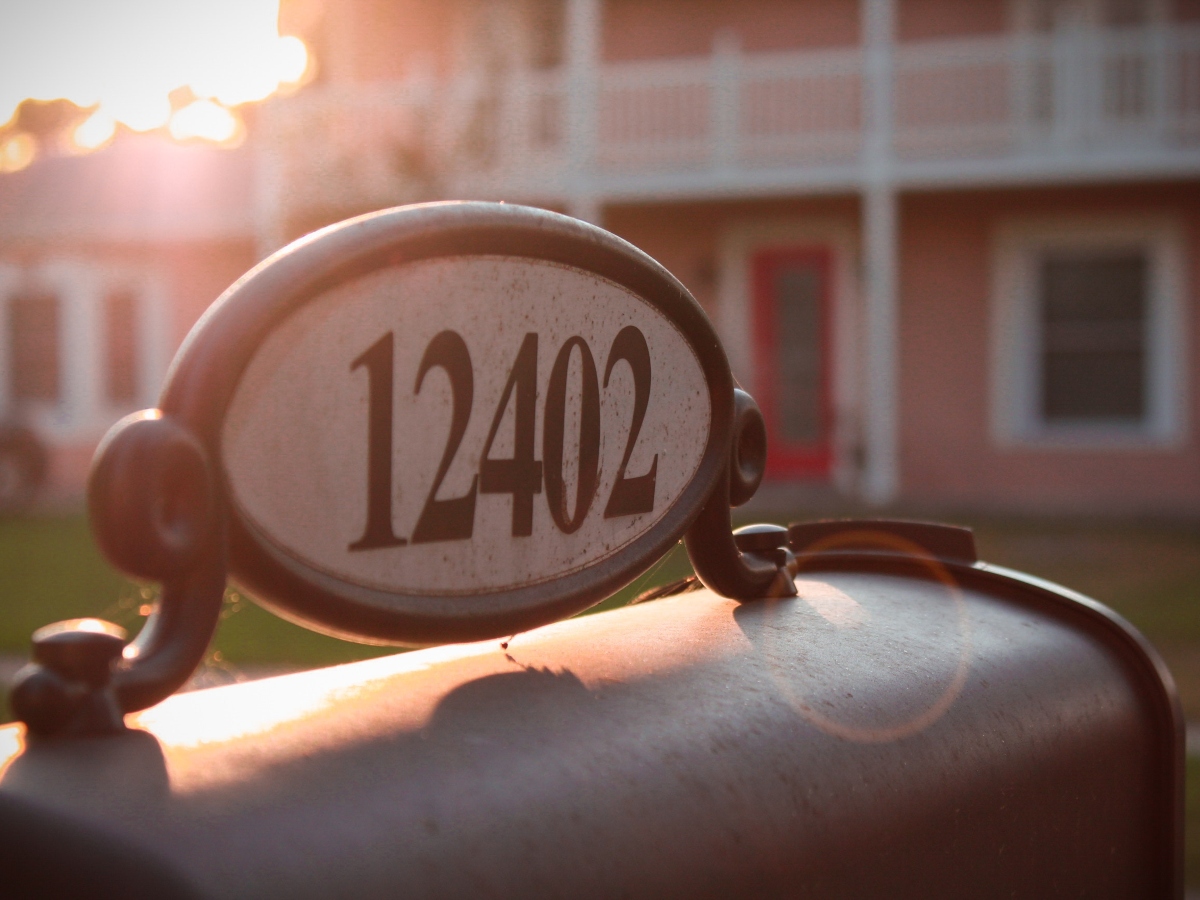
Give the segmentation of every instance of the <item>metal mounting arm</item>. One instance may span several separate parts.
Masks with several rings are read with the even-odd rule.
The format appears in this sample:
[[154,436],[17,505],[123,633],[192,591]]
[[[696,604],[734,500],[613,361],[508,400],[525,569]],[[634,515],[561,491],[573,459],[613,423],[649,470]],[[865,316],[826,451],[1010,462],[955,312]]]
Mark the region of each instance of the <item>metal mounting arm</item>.
[[778,528],[782,541],[776,539],[776,528],[752,525],[753,530],[735,535],[729,510],[748,501],[761,484],[766,464],[766,431],[762,413],[753,398],[739,387],[734,389],[734,417],[728,471],[721,477],[705,505],[685,536],[689,556],[698,577],[710,589],[723,596],[744,601],[796,595],[795,586],[787,572],[788,555],[786,529]]
[[134,642],[125,646],[121,628],[95,620],[73,620],[42,628],[34,636],[34,662],[20,672],[10,694],[14,713],[36,734],[98,734],[123,730],[123,714],[151,706],[182,687],[202,659],[218,622],[226,580],[224,525],[211,466],[200,442],[185,428],[157,410],[145,410],[118,421],[98,448],[89,480],[89,509],[94,533],[103,552],[115,566],[134,578],[162,582],[162,599]]

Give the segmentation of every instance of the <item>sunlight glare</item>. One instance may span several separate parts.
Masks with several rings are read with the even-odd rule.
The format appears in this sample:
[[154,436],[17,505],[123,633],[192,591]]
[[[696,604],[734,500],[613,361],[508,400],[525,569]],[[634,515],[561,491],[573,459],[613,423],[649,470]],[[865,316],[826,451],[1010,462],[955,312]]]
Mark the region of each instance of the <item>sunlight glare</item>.
[[[92,108],[92,117],[73,131],[76,147],[87,151],[108,141],[107,122],[147,132],[171,124],[171,131],[224,143],[240,128],[229,108],[265,99],[285,86],[302,81],[309,68],[309,53],[299,38],[278,35],[278,0],[113,0],[103,3],[80,3],[75,0],[43,0],[6,9],[5,25],[0,31],[0,123],[10,122],[23,100],[66,99],[85,109]],[[184,115],[179,126],[174,121],[197,100],[224,107],[224,117],[207,108]],[[185,88],[185,108],[172,112],[171,94]]]
[[105,145],[114,137],[116,129],[116,122],[107,112],[96,111],[72,132],[71,140],[74,147],[83,150],[92,150],[101,148]]
[[36,145],[34,140],[29,134],[19,133],[0,144],[0,173],[10,173],[19,171],[25,168],[32,162],[36,152]]
[[0,728],[0,777],[4,774],[10,763],[24,751],[25,745],[25,729],[23,725],[14,723]]
[[294,724],[297,720],[344,707],[352,698],[368,696],[379,691],[395,690],[396,678],[433,668],[448,661],[487,656],[496,652],[495,641],[484,641],[471,644],[448,645],[343,665],[177,695],[163,703],[128,717],[127,725],[152,731],[168,751],[242,740]]
[[232,141],[240,132],[240,123],[233,113],[223,106],[209,100],[198,100],[174,113],[171,119],[169,129],[172,136],[178,140],[198,138],[218,143],[226,143]]
[[822,581],[796,579],[795,583],[799,599],[803,600],[826,621],[830,624],[842,628],[858,628],[870,620],[867,610],[849,595],[832,585]]
[[304,43],[296,36],[282,36],[275,47],[276,57],[276,73],[282,83],[296,83],[302,79],[308,67],[309,62],[307,49]]

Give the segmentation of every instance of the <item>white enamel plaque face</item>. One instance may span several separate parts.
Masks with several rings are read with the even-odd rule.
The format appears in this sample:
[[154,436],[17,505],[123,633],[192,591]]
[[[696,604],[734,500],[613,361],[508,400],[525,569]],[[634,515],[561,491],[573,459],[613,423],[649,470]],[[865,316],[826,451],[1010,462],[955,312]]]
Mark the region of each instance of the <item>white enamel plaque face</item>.
[[231,495],[243,518],[269,543],[308,566],[357,585],[408,596],[471,597],[548,581],[594,565],[636,540],[664,516],[698,472],[712,425],[707,383],[698,356],[668,317],[623,287],[578,268],[520,257],[464,256],[437,258],[381,269],[330,289],[284,320],[258,348],[238,384],[222,426],[222,453]]

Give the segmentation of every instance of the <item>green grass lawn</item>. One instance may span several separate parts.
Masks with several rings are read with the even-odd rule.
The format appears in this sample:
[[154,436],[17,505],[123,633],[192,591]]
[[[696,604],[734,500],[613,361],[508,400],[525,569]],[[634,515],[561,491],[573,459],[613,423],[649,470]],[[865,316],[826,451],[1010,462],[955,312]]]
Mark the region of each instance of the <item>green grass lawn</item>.
[[[1090,595],[1124,615],[1156,645],[1174,673],[1188,720],[1200,721],[1200,526],[1136,523],[1044,522],[982,520],[962,523],[974,526],[981,558],[1050,579]],[[0,519],[0,653],[26,655],[29,636],[36,627],[64,618],[99,615],[136,632],[155,598],[153,587],[134,584],[114,573],[96,551],[83,518]],[[232,590],[227,593],[222,620],[208,660],[209,667],[235,672],[241,666],[315,667],[390,653],[395,649],[352,644],[317,634],[270,615]],[[657,566],[596,609],[617,607],[646,589],[678,578],[691,571],[684,551],[678,546]],[[1188,882],[1200,888],[1200,759],[1188,764]]]
[[[974,526],[981,558],[1060,582],[1098,599],[1124,615],[1160,649],[1175,675],[1188,719],[1200,721],[1200,528],[1157,524],[1085,524],[1074,522],[1010,522],[984,520],[964,523]],[[153,586],[135,584],[116,574],[98,554],[83,517],[61,518],[0,519],[0,653],[26,654],[30,633],[39,626],[64,618],[96,616],[114,621],[136,633],[155,596]],[[332,639],[284,621],[230,590],[211,654],[225,666],[260,665],[310,667],[350,661],[395,651]],[[691,572],[683,547],[677,547],[659,564],[595,610],[620,606],[640,592]]]
[[[155,599],[154,585],[137,585],[119,575],[100,557],[83,518],[0,519],[0,653],[27,654],[30,635],[36,628],[61,619],[94,616],[115,622],[135,634]],[[395,648],[355,644],[317,634],[272,615],[230,588],[211,654],[225,666],[256,665],[313,667],[344,662],[395,652]],[[652,569],[592,611],[621,606],[638,593],[691,572],[681,546]]]

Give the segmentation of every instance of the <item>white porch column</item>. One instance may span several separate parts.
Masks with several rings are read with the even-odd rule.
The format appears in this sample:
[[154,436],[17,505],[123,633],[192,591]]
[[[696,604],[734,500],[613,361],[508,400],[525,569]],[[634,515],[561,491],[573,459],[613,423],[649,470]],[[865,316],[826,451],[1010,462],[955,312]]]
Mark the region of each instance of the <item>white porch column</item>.
[[60,315],[59,330],[60,400],[57,426],[68,433],[95,427],[102,421],[100,413],[103,400],[104,374],[103,286],[96,272],[78,264],[65,262],[49,264],[43,268],[42,281],[53,288],[58,295]]
[[897,412],[898,402],[897,199],[892,180],[892,95],[894,20],[893,0],[861,0],[864,47],[864,123],[863,146],[864,179],[862,213],[865,296],[865,358],[863,439],[865,456],[860,488],[864,499],[873,504],[886,504],[896,497],[899,485],[898,469]]
[[565,52],[566,74],[566,139],[569,167],[569,211],[574,216],[597,224],[601,214],[601,203],[591,184],[597,139],[598,80],[600,57],[601,0],[566,0]]
[[888,186],[867,185],[864,198],[865,314],[866,359],[863,436],[865,457],[861,488],[864,499],[873,504],[885,504],[894,499],[898,491],[897,436],[898,377],[896,272],[897,266],[896,242],[897,208],[895,191]]
[[711,150],[713,168],[719,171],[733,168],[737,164],[739,135],[740,40],[736,30],[722,30],[715,36],[711,61],[712,71],[712,131]]
[[573,193],[568,202],[568,214],[577,219],[599,226],[603,226],[603,209],[599,198],[593,193]]

